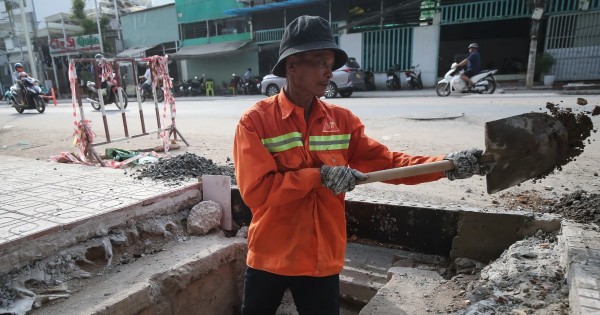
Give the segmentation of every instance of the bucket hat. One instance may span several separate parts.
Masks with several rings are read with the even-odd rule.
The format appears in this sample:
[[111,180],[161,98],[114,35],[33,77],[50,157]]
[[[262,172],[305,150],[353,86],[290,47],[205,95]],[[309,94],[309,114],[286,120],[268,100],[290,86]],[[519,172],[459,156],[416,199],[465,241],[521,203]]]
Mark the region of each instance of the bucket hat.
[[286,73],[285,60],[288,56],[302,52],[327,49],[332,50],[335,54],[335,59],[333,69],[337,69],[344,65],[348,58],[347,54],[336,44],[330,25],[326,20],[318,16],[310,16],[304,15],[295,19],[286,27],[280,44],[279,55],[279,59],[272,71],[275,76],[285,77]]

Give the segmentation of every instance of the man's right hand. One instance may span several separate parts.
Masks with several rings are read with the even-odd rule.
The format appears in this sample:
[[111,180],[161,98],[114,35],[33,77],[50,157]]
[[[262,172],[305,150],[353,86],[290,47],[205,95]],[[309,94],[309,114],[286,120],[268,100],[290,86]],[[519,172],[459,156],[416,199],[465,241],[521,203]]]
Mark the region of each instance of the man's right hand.
[[333,166],[323,165],[320,169],[322,185],[329,189],[331,189],[336,195],[345,192],[351,191],[355,188],[356,180],[366,180],[368,176],[361,172],[351,168],[344,166]]

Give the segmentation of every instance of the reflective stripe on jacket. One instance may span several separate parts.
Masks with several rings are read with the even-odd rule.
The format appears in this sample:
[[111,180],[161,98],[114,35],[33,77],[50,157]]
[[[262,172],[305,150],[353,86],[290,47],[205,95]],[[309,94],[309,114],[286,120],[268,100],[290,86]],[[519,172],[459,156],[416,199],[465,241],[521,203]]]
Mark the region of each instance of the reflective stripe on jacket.
[[[250,208],[253,215],[248,234],[248,245],[247,266],[281,275],[326,276],[339,273],[343,267],[346,244],[346,230],[344,194],[337,195],[321,185],[320,167],[324,164],[331,165],[345,165],[366,172],[441,160],[443,156],[415,156],[389,151],[384,145],[364,135],[364,125],[347,109],[314,99],[308,123],[304,120],[304,109],[293,104],[282,91],[277,95],[260,101],[242,115],[236,130],[233,155],[238,186],[244,201]],[[394,184],[415,184],[439,179],[445,176],[442,172],[390,181]]]

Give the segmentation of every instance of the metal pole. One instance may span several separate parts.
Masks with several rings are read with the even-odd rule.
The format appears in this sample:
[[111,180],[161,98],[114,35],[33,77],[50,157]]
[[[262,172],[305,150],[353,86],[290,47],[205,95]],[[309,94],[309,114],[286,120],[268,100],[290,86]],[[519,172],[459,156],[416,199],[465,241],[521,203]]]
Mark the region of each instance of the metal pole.
[[70,64],[71,59],[70,58],[70,54],[68,53],[67,44],[67,37],[65,28],[64,21],[63,13],[61,13],[61,22],[63,34],[63,38],[64,42],[63,43],[64,47],[63,47],[67,53],[67,59]]
[[98,31],[100,39],[101,52],[104,53],[103,43],[103,39],[101,30],[100,19],[100,12],[97,0],[94,0],[95,4],[96,14],[96,19]]
[[38,78],[38,75],[35,62],[34,61],[33,53],[32,48],[30,36],[25,13],[24,8],[23,0],[19,0],[19,6],[20,6],[22,22],[24,26],[25,32],[25,37],[28,50],[28,54],[30,65],[31,70],[34,78]]
[[120,27],[119,11],[118,8],[117,4],[117,0],[115,0],[113,1],[114,5],[116,18],[117,24],[117,37],[120,41],[121,40]]
[[[52,65],[54,74],[55,83],[56,87],[57,87],[56,92],[57,93],[59,98],[61,98],[61,95],[58,81],[56,64],[55,63],[54,58],[51,54]],[[48,38],[48,44],[50,44],[51,40],[50,32],[47,20],[46,21],[47,36]]]

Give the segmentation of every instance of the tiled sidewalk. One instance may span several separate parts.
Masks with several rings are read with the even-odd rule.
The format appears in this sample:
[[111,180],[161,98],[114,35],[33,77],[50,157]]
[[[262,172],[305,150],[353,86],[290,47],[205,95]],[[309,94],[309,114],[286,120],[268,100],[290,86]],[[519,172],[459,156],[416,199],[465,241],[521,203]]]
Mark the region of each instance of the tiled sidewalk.
[[[150,200],[166,195],[176,195],[192,186],[198,187],[198,183],[193,181],[177,186],[168,186],[154,181],[135,179],[125,174],[125,170],[99,167],[41,161],[0,155],[0,254],[4,254],[32,240],[48,235],[60,233],[86,223],[94,225],[94,220],[99,219],[98,226],[107,225],[101,220],[106,217],[117,218],[111,213],[120,210],[139,207]],[[53,244],[58,247],[62,244]]]

